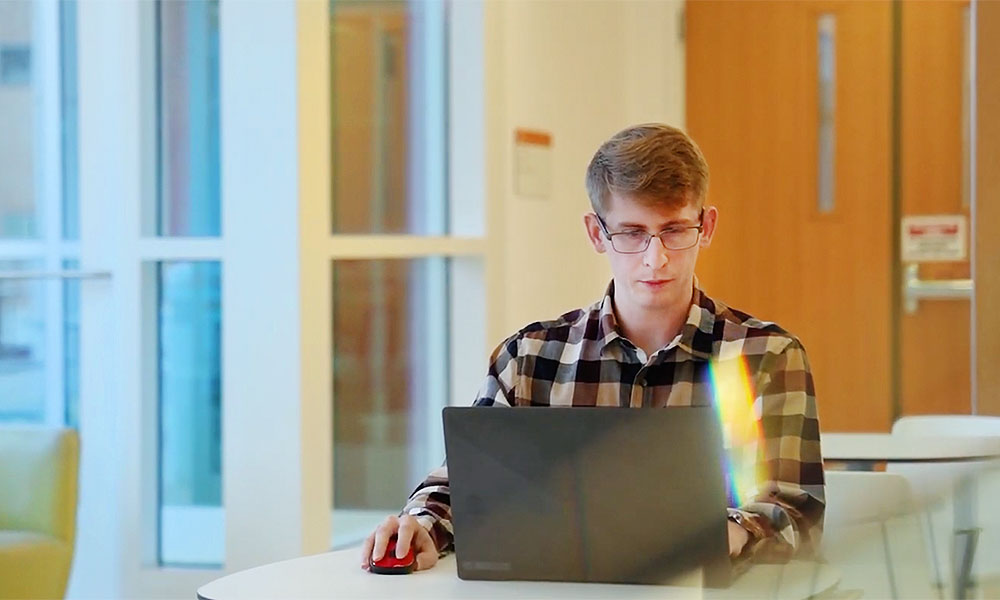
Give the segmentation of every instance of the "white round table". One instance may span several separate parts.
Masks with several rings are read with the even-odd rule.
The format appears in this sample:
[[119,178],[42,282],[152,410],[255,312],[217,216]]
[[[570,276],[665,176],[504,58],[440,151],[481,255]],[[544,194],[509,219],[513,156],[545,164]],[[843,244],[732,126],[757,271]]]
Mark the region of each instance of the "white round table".
[[688,587],[583,583],[463,581],[457,577],[454,554],[447,555],[432,569],[408,575],[376,575],[360,569],[360,548],[348,549],[269,564],[223,577],[200,588],[197,593],[200,600],[307,599],[424,598],[440,600],[455,598],[614,598],[618,599],[653,598],[660,600],[675,598],[727,599],[732,598],[780,598],[784,600],[800,599],[833,588],[839,580],[839,572],[831,566],[797,561],[784,565],[754,565],[728,589],[707,589]]
[[915,436],[880,433],[823,433],[821,437],[821,448],[824,461],[860,463],[945,463],[986,461],[1000,457],[1000,437],[968,436]]

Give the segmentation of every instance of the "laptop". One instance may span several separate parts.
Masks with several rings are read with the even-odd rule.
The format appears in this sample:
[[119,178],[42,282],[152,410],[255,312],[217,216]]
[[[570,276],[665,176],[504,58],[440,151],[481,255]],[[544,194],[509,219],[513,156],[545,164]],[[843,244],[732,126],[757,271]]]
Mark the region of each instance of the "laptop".
[[458,577],[469,580],[524,580],[689,585],[726,588],[734,577],[729,556],[722,437],[716,416],[712,407],[644,408],[533,408],[448,407],[443,412]]

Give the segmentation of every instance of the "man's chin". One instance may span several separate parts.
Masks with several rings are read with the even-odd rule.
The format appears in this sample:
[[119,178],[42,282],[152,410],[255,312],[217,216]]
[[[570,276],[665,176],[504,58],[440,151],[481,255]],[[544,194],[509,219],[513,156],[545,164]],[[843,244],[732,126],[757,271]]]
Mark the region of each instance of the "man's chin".
[[672,281],[665,284],[656,286],[649,286],[639,282],[635,300],[639,305],[648,310],[662,309],[670,307],[677,302],[677,297],[675,283]]

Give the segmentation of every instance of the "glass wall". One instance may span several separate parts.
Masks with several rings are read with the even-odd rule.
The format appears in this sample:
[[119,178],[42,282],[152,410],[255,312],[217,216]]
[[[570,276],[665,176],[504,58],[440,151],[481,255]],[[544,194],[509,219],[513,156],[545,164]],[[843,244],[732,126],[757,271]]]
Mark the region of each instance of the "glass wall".
[[[79,428],[80,366],[80,280],[69,279],[62,282],[63,326],[62,335],[64,340],[63,349],[63,368],[65,373],[64,402],[65,422],[69,427]],[[64,269],[68,271],[79,269],[79,260],[66,260],[63,264]]]
[[446,73],[445,5],[439,0],[409,2],[334,0],[331,10],[331,134],[333,198],[332,229],[334,234],[371,233],[438,235],[447,233],[447,196],[444,192],[446,123]]
[[224,524],[222,519],[221,458],[221,339],[220,263],[216,261],[197,262],[161,262],[156,266],[160,466],[159,496],[160,508],[159,560],[161,564],[221,564],[223,557]]
[[368,533],[372,522],[398,510],[416,483],[444,457],[433,453],[431,439],[441,433],[427,424],[438,417],[436,407],[442,406],[448,393],[448,328],[447,259],[437,257],[424,259],[338,261],[333,264],[334,398],[334,544],[347,544]]
[[219,103],[219,41],[218,4],[217,0],[182,0],[157,2],[157,66],[159,194],[156,216],[156,234],[163,236],[218,236],[220,232]]
[[[444,458],[439,409],[448,403],[450,354],[449,281],[453,248],[446,236],[433,250],[417,250],[416,246],[449,233],[447,122],[448,4],[439,0],[365,2],[334,0],[330,11],[331,159],[333,386],[333,547],[348,545],[363,539],[386,514],[396,514],[415,485]],[[354,243],[352,252],[371,258],[339,260],[336,252]],[[402,243],[404,249],[392,258],[384,258],[384,246]]]
[[[46,360],[50,355],[46,350],[46,282],[35,280],[0,280],[0,420],[39,422],[45,421],[46,397]],[[13,272],[30,269],[39,265],[41,261],[0,261],[0,270]]]
[[155,276],[147,277],[146,303],[155,305],[156,320],[141,323],[148,335],[155,329],[158,429],[144,433],[159,439],[158,521],[158,563],[165,565],[221,565],[224,560],[224,514],[222,502],[221,447],[221,288],[222,264],[220,260],[189,261],[172,258],[189,251],[192,237],[221,237],[221,195],[219,89],[219,6],[216,0],[170,0],[155,4],[156,198],[145,205],[143,234],[164,241],[163,254],[155,263]]
[[76,7],[72,2],[11,0],[0,3],[0,420],[76,425],[74,403],[79,382],[76,335],[79,312],[71,290],[78,284],[63,277],[65,269],[75,269],[78,248],[74,242],[78,231],[76,95]]
[[0,148],[0,240],[39,238],[41,228],[41,200],[38,196],[36,171],[40,166],[38,152],[41,146],[37,131],[40,118],[35,93],[51,93],[51,90],[42,90],[37,63],[41,44],[52,40],[41,40],[33,33],[38,17],[36,8],[30,0],[13,0],[0,4],[0,131],[4,131]]

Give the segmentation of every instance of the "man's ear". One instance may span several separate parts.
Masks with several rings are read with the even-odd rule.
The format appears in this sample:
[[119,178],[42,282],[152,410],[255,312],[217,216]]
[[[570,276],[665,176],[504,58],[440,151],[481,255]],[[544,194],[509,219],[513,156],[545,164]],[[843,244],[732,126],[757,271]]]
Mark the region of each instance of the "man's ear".
[[607,240],[604,236],[603,231],[599,223],[595,214],[587,212],[584,216],[584,223],[589,240],[597,253],[605,253]]
[[719,210],[713,206],[706,206],[704,210],[702,223],[703,227],[701,238],[699,242],[699,247],[704,248],[709,248],[714,235],[718,221]]

